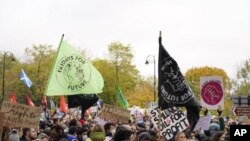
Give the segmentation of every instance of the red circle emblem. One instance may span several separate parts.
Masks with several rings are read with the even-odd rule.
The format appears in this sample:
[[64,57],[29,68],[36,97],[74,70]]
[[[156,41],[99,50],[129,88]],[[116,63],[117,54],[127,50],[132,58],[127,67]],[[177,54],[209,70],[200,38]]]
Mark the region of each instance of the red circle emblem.
[[209,82],[203,86],[201,91],[201,95],[203,100],[206,104],[213,105],[215,105],[219,103],[223,97],[223,91],[221,85],[217,82]]

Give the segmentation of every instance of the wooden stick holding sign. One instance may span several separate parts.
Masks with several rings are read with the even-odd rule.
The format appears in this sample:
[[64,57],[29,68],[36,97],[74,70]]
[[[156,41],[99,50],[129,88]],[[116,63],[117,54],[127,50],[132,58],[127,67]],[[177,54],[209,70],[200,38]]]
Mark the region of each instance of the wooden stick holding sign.
[[[158,129],[159,129],[158,132],[158,137],[160,141],[162,139],[161,135],[160,131],[161,133],[161,126],[162,122],[161,124],[161,118],[162,118],[161,114],[162,112],[160,107],[159,110],[159,116]],[[164,140],[167,141],[167,140],[168,139]]]
[[4,113],[2,112],[0,112],[0,141],[2,141],[3,128],[4,118]]

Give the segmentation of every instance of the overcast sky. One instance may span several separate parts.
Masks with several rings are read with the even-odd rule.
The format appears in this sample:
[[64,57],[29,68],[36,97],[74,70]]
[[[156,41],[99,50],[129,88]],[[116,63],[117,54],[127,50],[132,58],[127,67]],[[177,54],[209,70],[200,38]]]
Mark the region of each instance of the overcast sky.
[[153,75],[153,64],[149,65],[144,65],[147,55],[154,55],[158,56],[158,42],[159,30],[161,30],[163,35],[163,44],[172,57],[177,61],[182,72],[185,73],[190,68],[195,67],[206,66],[205,65],[224,69],[231,78],[235,75],[238,65],[243,61],[250,57],[250,0],[0,0],[0,35],[1,51],[10,51],[20,58],[24,56],[24,48],[30,47],[34,44],[49,44],[57,48],[62,34],[64,33],[67,40],[76,47],[86,49],[91,57],[105,57],[107,53],[107,46],[114,41],[119,41],[125,44],[130,44],[133,48],[135,56],[134,62],[143,76]]

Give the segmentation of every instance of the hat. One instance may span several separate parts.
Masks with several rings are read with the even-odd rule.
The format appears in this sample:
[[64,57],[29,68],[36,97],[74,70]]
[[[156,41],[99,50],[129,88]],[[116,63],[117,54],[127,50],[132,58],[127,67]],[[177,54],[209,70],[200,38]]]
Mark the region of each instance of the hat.
[[220,127],[217,123],[211,123],[209,127],[209,130],[214,130],[219,131]]
[[47,135],[44,133],[40,133],[37,138],[38,139],[50,138],[47,136],[49,135]]
[[210,135],[212,135],[218,131],[220,130],[220,126],[216,123],[212,123],[211,125],[210,123],[209,129]]
[[145,123],[143,122],[137,122],[137,126],[141,128],[146,128]]
[[20,141],[18,134],[10,134],[10,138],[9,136],[10,141]]
[[142,132],[139,136],[139,141],[150,140],[150,141],[154,141],[154,138],[147,132]]
[[10,132],[10,134],[16,134],[17,133],[17,129],[15,129],[13,128]]

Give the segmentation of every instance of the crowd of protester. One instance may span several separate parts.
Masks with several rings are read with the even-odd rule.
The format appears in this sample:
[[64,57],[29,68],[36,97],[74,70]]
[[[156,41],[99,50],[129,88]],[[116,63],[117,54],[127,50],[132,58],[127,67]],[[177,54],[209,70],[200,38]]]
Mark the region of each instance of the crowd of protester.
[[[159,137],[158,133],[150,120],[150,116],[144,116],[142,120],[139,122],[133,114],[127,124],[115,123],[106,123],[102,125],[94,120],[95,116],[94,114],[92,117],[86,116],[83,120],[79,114],[74,115],[66,114],[60,117],[56,117],[50,116],[48,117],[44,116],[45,111],[41,116],[46,117],[41,119],[39,129],[29,128],[23,128],[21,134],[18,134],[18,129],[13,128],[5,126],[4,131],[2,138],[3,141],[154,141],[158,140],[165,141],[164,137]],[[191,131],[189,128],[181,132],[176,132],[171,140],[172,141],[230,141],[230,125],[243,124],[247,123],[234,121],[226,117],[222,117],[222,111],[218,111],[217,116],[212,119],[208,130],[199,130]],[[206,116],[209,112],[206,110],[204,113]]]

